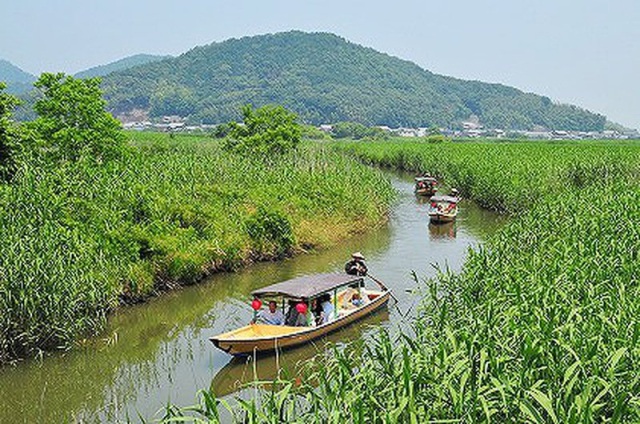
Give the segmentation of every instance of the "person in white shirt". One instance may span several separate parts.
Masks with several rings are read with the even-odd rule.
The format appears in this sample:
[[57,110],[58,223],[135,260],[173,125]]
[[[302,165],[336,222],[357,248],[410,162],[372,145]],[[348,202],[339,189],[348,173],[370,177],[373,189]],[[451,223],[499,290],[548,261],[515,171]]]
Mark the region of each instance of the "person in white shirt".
[[269,310],[262,310],[258,313],[257,317],[257,321],[265,324],[274,325],[284,325],[285,317],[283,313],[278,309],[275,301],[269,301]]

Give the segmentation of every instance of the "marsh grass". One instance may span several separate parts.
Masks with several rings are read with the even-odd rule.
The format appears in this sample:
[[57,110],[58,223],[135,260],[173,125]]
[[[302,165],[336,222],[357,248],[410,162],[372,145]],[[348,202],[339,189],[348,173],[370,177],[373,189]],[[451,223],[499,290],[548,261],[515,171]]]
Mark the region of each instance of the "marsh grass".
[[171,139],[167,134],[131,133],[132,152],[121,159],[98,166],[90,163],[64,163],[55,168],[31,165],[20,168],[12,184],[0,186],[0,361],[32,355],[44,350],[68,347],[79,338],[94,334],[100,330],[109,311],[120,303],[139,301],[152,294],[178,285],[196,282],[211,272],[234,269],[251,261],[276,259],[305,249],[328,246],[346,235],[360,232],[384,222],[393,191],[389,181],[380,173],[321,146],[307,144],[293,154],[275,160],[248,158],[224,152],[217,142],[203,137],[179,136]]
[[[461,274],[441,273],[437,278],[423,282],[424,298],[411,335],[392,338],[384,330],[364,351],[338,350],[309,362],[301,386],[284,386],[235,406],[237,421],[251,422],[386,423],[423,423],[520,422],[543,423],[640,423],[640,225],[640,146],[636,144],[599,144],[473,143],[441,145],[390,142],[342,144],[341,149],[372,163],[415,171],[430,171],[487,207],[512,213],[512,219],[482,247],[470,252]],[[182,419],[217,419],[212,415],[184,415]],[[268,399],[282,399],[279,404],[268,403]]]

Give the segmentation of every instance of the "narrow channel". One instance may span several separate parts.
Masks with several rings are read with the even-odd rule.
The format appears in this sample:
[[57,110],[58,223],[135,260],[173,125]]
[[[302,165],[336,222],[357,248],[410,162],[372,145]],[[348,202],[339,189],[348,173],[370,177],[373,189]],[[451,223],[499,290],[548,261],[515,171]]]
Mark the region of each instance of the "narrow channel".
[[[180,405],[193,405],[198,389],[211,387],[221,397],[238,391],[238,381],[252,380],[254,367],[218,350],[208,341],[209,337],[247,323],[251,317],[249,293],[254,289],[301,275],[341,270],[353,251],[361,251],[366,257],[370,272],[389,286],[399,300],[397,307],[393,305],[314,344],[284,352],[278,359],[283,368],[310,358],[324,347],[324,342],[343,343],[369,339],[381,325],[397,329],[412,314],[419,300],[411,291],[417,287],[411,271],[422,277],[435,275],[434,265],[459,270],[469,247],[479,244],[500,226],[504,218],[479,208],[471,202],[462,201],[457,223],[429,226],[426,200],[413,195],[413,178],[410,174],[388,173],[399,194],[386,226],[361,236],[345,239],[344,243],[332,249],[298,256],[281,262],[258,264],[236,273],[214,275],[206,282],[169,293],[146,304],[123,309],[110,318],[108,328],[100,339],[87,341],[83,347],[69,352],[0,369],[0,394],[4,407],[0,412],[0,423],[37,422],[91,422],[138,421],[138,414],[150,420],[168,401]],[[264,357],[256,365],[259,378],[269,378],[277,374],[274,357]]]

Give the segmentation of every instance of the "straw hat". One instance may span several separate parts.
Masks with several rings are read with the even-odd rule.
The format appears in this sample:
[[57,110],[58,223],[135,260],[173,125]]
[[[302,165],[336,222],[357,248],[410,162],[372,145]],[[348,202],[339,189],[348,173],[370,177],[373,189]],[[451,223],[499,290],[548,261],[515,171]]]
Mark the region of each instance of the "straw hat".
[[365,258],[362,254],[361,252],[356,252],[352,254],[352,258],[357,259],[365,260]]

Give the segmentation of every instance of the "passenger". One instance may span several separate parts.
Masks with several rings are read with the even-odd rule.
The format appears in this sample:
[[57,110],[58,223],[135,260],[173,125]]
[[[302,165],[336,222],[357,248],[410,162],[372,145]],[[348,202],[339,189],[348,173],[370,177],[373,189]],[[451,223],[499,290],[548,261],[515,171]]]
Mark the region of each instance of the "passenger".
[[363,300],[358,292],[354,293],[351,299],[351,302],[354,306],[359,307],[364,305],[364,301]]
[[311,307],[310,311],[314,317],[314,321],[316,325],[318,325],[322,324],[322,308],[317,299],[313,299],[311,303]]
[[296,320],[295,326],[305,327],[308,326],[312,326],[312,327],[316,325],[315,318],[312,312],[307,308],[306,304],[302,303],[297,306],[303,305],[300,308],[303,312],[298,311],[297,322]]
[[285,325],[290,326],[296,326],[299,314],[297,307],[298,302],[291,300],[288,303],[288,310],[286,314],[285,321]]
[[281,311],[277,309],[277,305],[275,301],[269,301],[269,310],[261,310],[258,314],[256,320],[265,324],[274,325],[282,325],[285,323],[285,319],[284,315]]
[[452,197],[458,198],[460,193],[459,192],[456,188],[452,188],[449,195]]
[[321,315],[321,320],[320,324],[325,324],[330,322],[334,320],[335,316],[334,315],[335,309],[331,301],[331,296],[326,294],[321,302],[321,306],[322,310]]
[[354,295],[354,294],[358,292],[358,290],[357,286],[355,287],[349,286],[345,291],[343,295],[342,296],[342,305],[341,305],[343,309],[349,309],[353,306],[352,305],[351,301]]
[[352,260],[345,264],[345,272],[350,275],[362,276],[366,276],[368,271],[367,267],[365,263],[365,259],[361,252],[357,252],[352,254]]

